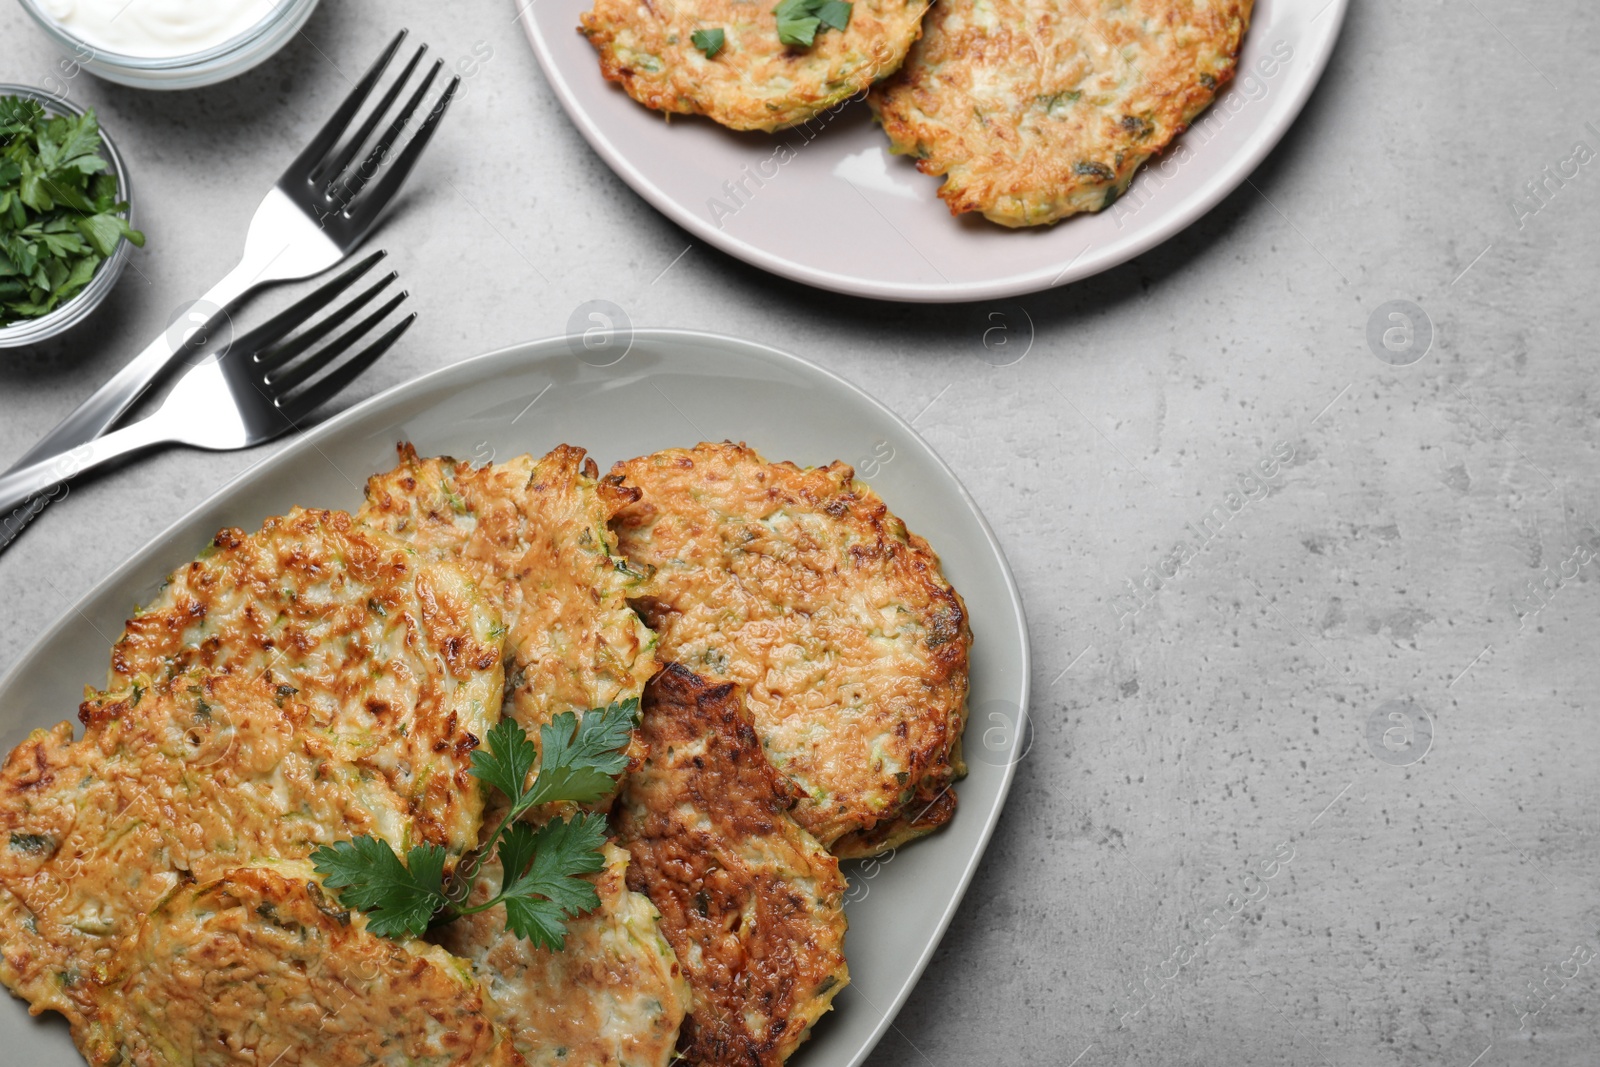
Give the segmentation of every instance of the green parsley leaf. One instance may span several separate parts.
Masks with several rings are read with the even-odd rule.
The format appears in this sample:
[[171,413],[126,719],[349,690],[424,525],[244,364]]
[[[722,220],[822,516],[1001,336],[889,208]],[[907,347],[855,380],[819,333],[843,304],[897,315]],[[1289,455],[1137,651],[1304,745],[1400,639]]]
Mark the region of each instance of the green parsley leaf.
[[54,118],[49,123],[50,139],[41,139],[39,143],[40,163],[53,174],[75,169],[85,175],[99,174],[107,169],[108,163],[97,155],[101,142],[97,117],[92,110],[77,119],[66,116]]
[[515,806],[523,795],[527,778],[537,758],[537,751],[521,726],[512,718],[504,718],[488,732],[486,745],[473,752],[471,773],[480,780],[505,794]]
[[403,933],[418,938],[426,931],[435,913],[446,905],[443,877],[446,850],[435,844],[414,846],[403,865],[389,843],[366,835],[330,846],[320,846],[311,856],[316,870],[323,875],[326,886],[337,890],[341,905],[366,912],[369,929],[380,936],[393,937]]
[[772,11],[777,17],[780,42],[793,47],[811,47],[820,28],[826,27],[842,31],[848,27],[853,5],[843,0],[783,0]]
[[502,884],[508,884],[528,869],[537,851],[537,828],[527,822],[517,822],[508,826],[500,840],[497,855],[502,868]]
[[723,29],[719,28],[695,30],[691,35],[691,43],[698,49],[702,51],[708,60],[713,58],[725,47],[725,34]]
[[128,226],[116,181],[101,153],[102,141],[95,112],[50,117],[36,101],[8,95],[0,98],[0,326],[48,313],[88,285],[100,263],[113,254],[122,240],[143,246],[144,235]]
[[0,137],[9,137],[31,130],[36,123],[44,120],[45,115],[43,106],[36,100],[14,96],[0,97]]
[[499,895],[506,906],[508,929],[539,946],[559,951],[564,947],[564,922],[600,905],[595,886],[578,876],[600,870],[604,865],[605,820],[602,815],[590,813],[568,820],[554,820],[535,832],[522,823],[512,828],[524,830],[526,840],[513,851],[502,847],[502,856],[520,860],[525,853],[532,852],[531,862],[521,874],[513,877],[516,866],[506,866],[506,884]]
[[76,227],[102,257],[109,257],[114,251],[119,241],[132,232],[129,228],[125,219],[118,215],[106,213],[86,216],[76,220]]
[[541,762],[539,774],[524,800],[528,806],[561,801],[591,803],[600,799],[614,787],[616,778],[627,766],[626,748],[637,716],[638,700],[631,700],[586,712],[580,721],[572,712],[562,712],[541,729]]
[[818,17],[803,17],[796,19],[779,19],[777,24],[780,41],[787,45],[795,47],[810,47],[814,42],[815,35],[821,23]]
[[531,897],[517,897],[505,900],[506,916],[506,926],[517,936],[527,939],[535,945],[559,951],[564,948],[564,935],[567,916],[558,906],[547,900]]
[[853,9],[853,4],[844,0],[825,0],[817,6],[816,12],[817,16],[823,24],[835,30],[842,31],[847,30]]
[[[485,746],[473,753],[472,774],[511,800],[503,818],[477,849],[463,858],[445,880],[445,850],[436,844],[412,848],[404,864],[388,843],[366,836],[317,849],[312,855],[315,867],[344,906],[366,912],[369,929],[382,936],[421,935],[431,924],[505,905],[508,929],[536,944],[558,949],[563,946],[566,921],[598,906],[596,889],[581,877],[604,868],[605,818],[598,814],[581,814],[570,820],[555,820],[538,829],[516,820],[532,806],[560,801],[587,804],[610,793],[627,764],[626,750],[638,712],[637,699],[586,711],[581,718],[567,711],[542,728],[539,750],[516,720],[504,718],[488,732]],[[466,905],[487,856],[497,854],[503,870],[501,891],[486,901]],[[537,775],[528,783],[535,761],[541,764]],[[0,297],[9,283],[0,275]]]

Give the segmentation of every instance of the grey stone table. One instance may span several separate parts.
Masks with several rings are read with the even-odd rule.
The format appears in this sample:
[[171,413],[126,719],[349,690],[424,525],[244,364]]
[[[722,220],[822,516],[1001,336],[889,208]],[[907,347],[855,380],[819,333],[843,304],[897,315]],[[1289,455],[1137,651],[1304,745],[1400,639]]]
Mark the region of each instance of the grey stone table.
[[[1000,367],[982,340],[996,306],[909,307],[842,298],[772,278],[690,240],[616,179],[563,117],[505,3],[329,2],[284,54],[231,84],[177,96],[126,91],[84,76],[72,91],[100,110],[134,164],[149,243],[91,330],[22,358],[0,354],[0,461],[18,454],[229,265],[260,189],[344,90],[337,65],[362,65],[399,23],[451,58],[490,50],[423,167],[427,191],[384,237],[422,315],[406,343],[360,383],[362,396],[476,352],[564,330],[571,310],[592,297],[622,304],[635,324],[706,328],[784,347],[842,373],[910,418],[971,489],[1004,543],[1024,595],[1034,641],[1035,737],[987,859],[935,960],[873,1062],[941,1067],[975,1063],[1445,1065],[1600,1063],[1600,661],[1594,650],[1600,619],[1600,395],[1594,371],[1600,267],[1600,82],[1593,76],[1600,10],[1579,0],[1384,4],[1356,0],[1323,83],[1293,130],[1247,185],[1167,246],[1093,280],[1020,300],[1036,331],[1025,359]],[[163,453],[76,488],[0,559],[0,670],[99,576],[270,448],[236,454]],[[0,5],[0,81],[42,82],[55,56],[15,5]],[[1366,334],[1400,300],[1432,343],[1418,361],[1377,359]]]

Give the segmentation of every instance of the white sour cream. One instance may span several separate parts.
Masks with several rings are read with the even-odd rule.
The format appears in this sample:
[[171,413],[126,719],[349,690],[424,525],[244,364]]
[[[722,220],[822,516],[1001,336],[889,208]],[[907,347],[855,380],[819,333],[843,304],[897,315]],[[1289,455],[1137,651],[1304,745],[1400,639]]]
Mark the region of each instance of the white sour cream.
[[279,0],[40,0],[40,6],[51,19],[90,47],[114,53],[145,58],[171,58],[200,52],[221,44],[249,30],[264,20],[275,8]]

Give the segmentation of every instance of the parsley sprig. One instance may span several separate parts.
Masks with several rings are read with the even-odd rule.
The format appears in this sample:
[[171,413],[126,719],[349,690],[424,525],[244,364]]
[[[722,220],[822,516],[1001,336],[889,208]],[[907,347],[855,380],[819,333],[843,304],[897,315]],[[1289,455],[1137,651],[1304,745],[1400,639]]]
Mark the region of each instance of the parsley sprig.
[[814,43],[816,34],[824,27],[842,31],[847,30],[854,5],[846,0],[782,0],[774,10],[780,41],[788,46],[810,48]]
[[[414,845],[403,861],[387,842],[366,835],[317,849],[311,856],[327,887],[336,890],[341,904],[367,913],[368,928],[380,936],[421,936],[430,926],[504,905],[507,929],[539,946],[561,950],[567,921],[599,906],[594,886],[580,877],[604,867],[605,818],[593,812],[552,820],[537,829],[519,818],[533,807],[556,802],[593,803],[609,793],[627,764],[626,749],[639,706],[635,699],[586,712],[581,719],[571,712],[561,713],[541,729],[538,750],[520,725],[507,717],[490,730],[484,747],[473,753],[471,774],[508,797],[509,804],[494,831],[445,878],[446,851],[438,844]],[[478,876],[489,856],[496,855],[503,871],[499,891],[477,905],[466,904]],[[528,780],[537,761],[538,774]]]
[[144,234],[130,228],[122,214],[128,206],[119,200],[118,182],[99,153],[103,143],[93,109],[82,115],[47,116],[39,102],[15,96],[0,97],[0,326],[46,314],[88,285],[100,263],[113,254],[122,237],[142,247]]

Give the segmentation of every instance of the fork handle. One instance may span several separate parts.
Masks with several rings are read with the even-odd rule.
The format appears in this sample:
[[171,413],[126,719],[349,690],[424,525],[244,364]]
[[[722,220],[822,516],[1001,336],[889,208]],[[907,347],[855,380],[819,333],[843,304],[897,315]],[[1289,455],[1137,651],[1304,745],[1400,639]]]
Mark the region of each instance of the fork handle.
[[[191,332],[174,341],[170,329],[161,334],[120,371],[84,401],[18,459],[8,472],[20,472],[25,468],[72,451],[98,437],[130,408],[185,345]],[[196,329],[209,324],[223,311],[245,294],[268,279],[262,277],[262,266],[247,257],[193,305],[217,308]],[[0,506],[0,515],[10,508]]]
[[164,431],[160,419],[154,416],[96,438],[74,448],[0,475],[0,540],[0,546],[4,545],[48,502],[60,496],[54,491],[79,474],[129,452],[170,440],[170,433]]

